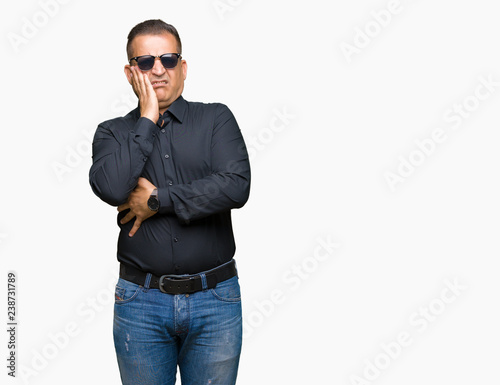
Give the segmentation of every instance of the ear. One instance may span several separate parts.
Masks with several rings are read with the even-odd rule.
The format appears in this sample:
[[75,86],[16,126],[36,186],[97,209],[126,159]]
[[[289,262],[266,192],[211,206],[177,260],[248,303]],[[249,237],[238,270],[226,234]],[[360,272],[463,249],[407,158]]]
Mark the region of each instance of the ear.
[[182,66],[183,78],[185,80],[187,76],[187,62],[184,60],[182,60],[181,65]]
[[132,78],[131,66],[127,64],[127,65],[124,66],[124,71],[126,76],[129,83],[132,84],[131,78]]

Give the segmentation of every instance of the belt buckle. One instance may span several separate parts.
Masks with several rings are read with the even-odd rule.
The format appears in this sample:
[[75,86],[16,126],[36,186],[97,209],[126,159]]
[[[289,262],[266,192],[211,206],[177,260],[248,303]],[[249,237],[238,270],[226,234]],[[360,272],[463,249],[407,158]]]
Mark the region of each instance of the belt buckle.
[[[178,294],[191,293],[194,291],[192,286],[195,278],[195,276],[190,277],[186,277],[169,275],[161,275],[159,282],[159,288],[162,293],[169,294]],[[170,283],[169,291],[165,290],[164,285],[165,280]]]

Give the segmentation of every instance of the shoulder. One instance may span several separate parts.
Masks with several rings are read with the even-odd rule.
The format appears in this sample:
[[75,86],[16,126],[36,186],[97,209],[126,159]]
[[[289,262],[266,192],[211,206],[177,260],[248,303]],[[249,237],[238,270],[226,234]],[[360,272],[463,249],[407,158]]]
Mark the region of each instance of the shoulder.
[[219,102],[210,102],[212,103],[186,101],[188,114],[193,117],[194,116],[202,117],[206,118],[210,118],[215,121],[226,117],[231,117],[233,116],[231,111],[227,105]]
[[97,131],[101,130],[102,131],[108,131],[112,133],[116,133],[121,131],[126,132],[133,128],[140,116],[138,107],[127,114],[127,115],[110,119],[102,122],[99,125]]

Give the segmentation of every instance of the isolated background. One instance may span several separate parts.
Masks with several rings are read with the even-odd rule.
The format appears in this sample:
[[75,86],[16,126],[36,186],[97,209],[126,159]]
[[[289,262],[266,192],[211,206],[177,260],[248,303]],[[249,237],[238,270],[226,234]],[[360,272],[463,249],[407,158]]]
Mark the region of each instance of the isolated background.
[[[124,114],[137,103],[123,74],[126,36],[135,23],[159,17],[179,28],[189,69],[184,96],[187,100],[226,103],[235,115],[249,147],[253,149],[251,198],[245,207],[233,212],[246,330],[238,384],[355,384],[352,375],[363,377],[369,362],[385,368],[365,383],[393,385],[498,383],[499,342],[498,277],[500,193],[498,166],[499,86],[476,105],[473,97],[482,77],[500,81],[500,26],[495,2],[484,0],[401,0],[399,10],[377,35],[373,13],[387,8],[388,1],[267,1],[261,0],[123,1],[67,0],[44,19],[41,0],[1,3],[2,134],[0,144],[2,191],[0,222],[1,287],[6,288],[6,271],[15,270],[18,276],[18,377],[22,366],[32,371],[9,382],[36,384],[120,384],[112,338],[113,287],[117,274],[115,209],[95,198],[88,184],[91,137],[99,122]],[[384,175],[397,169],[437,127],[446,132],[446,139],[420,160],[421,164],[392,189]],[[375,37],[348,60],[340,45],[354,44],[357,34],[369,26]],[[13,33],[21,35],[24,23],[35,20],[41,27],[17,49],[8,39]],[[466,102],[472,110],[456,129],[443,118],[451,109]],[[384,362],[384,349],[404,331],[413,341]],[[441,297],[447,281],[460,283],[459,293],[446,304]],[[278,111],[292,116],[278,133],[269,128]],[[320,261],[315,258],[326,239],[339,244]],[[1,333],[1,357],[7,357],[7,333]],[[431,311],[424,331],[421,312]],[[6,319],[6,303],[2,300],[2,317]],[[6,367],[0,371],[3,384]]]

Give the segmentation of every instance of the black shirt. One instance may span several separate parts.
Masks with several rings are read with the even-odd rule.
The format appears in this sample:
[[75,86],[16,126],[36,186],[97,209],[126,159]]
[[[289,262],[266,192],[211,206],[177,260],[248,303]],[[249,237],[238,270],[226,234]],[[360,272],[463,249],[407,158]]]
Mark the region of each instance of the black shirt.
[[181,95],[155,123],[141,116],[138,107],[125,116],[103,122],[98,126],[93,143],[93,163],[90,170],[90,184],[95,194],[113,207],[124,203],[142,175],[158,188],[159,212],[144,221],[133,237],[128,236],[135,218],[122,226],[119,221],[129,210],[118,213],[118,224],[120,228],[117,256],[120,262],[156,275],[171,274],[193,274],[213,268],[230,260],[236,251],[231,222],[231,209],[242,207],[248,199],[250,186],[250,169],[247,151],[239,128],[233,115],[227,106],[218,103],[208,104],[187,102]]

